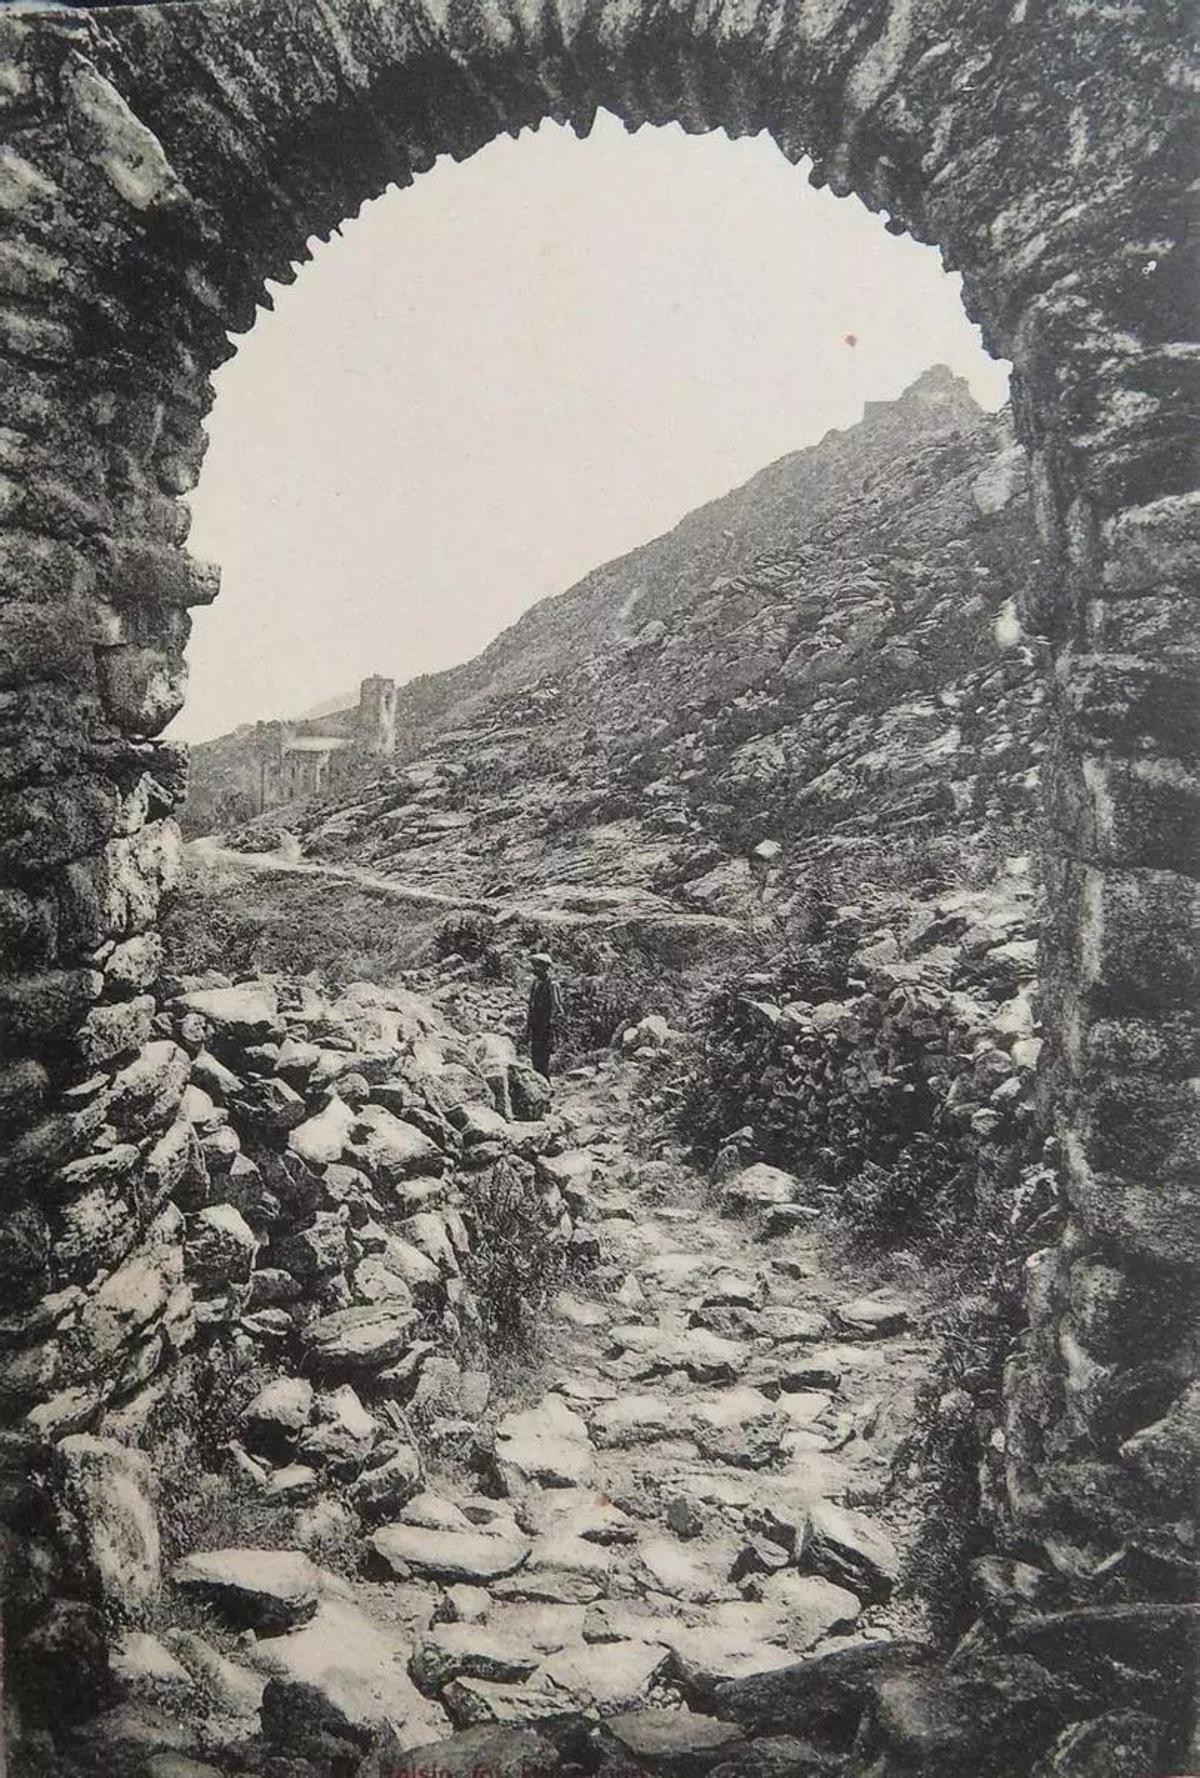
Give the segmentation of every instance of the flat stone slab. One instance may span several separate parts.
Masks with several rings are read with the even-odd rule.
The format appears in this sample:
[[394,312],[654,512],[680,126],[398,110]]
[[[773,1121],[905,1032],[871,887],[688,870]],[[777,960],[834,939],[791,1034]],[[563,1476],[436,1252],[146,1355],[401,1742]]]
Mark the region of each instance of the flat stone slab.
[[242,1548],[230,1548],[194,1553],[177,1564],[170,1577],[175,1587],[212,1605],[234,1626],[266,1632],[288,1631],[306,1622],[317,1613],[322,1576],[313,1563],[300,1552]]
[[494,1458],[501,1482],[509,1494],[520,1493],[532,1486],[550,1488],[577,1487],[590,1480],[594,1465],[594,1450],[586,1421],[559,1395],[550,1392],[533,1408],[503,1416],[497,1427]]
[[563,1651],[547,1658],[543,1670],[547,1678],[577,1707],[620,1711],[629,1708],[644,1698],[651,1685],[664,1673],[669,1661],[669,1651],[662,1646],[640,1641],[626,1641],[582,1646]]
[[446,1530],[467,1531],[471,1529],[471,1522],[456,1503],[445,1497],[430,1491],[423,1491],[414,1495],[400,1510],[398,1517],[400,1523],[427,1530]]
[[650,1587],[685,1601],[702,1604],[715,1600],[728,1590],[726,1580],[729,1564],[729,1550],[715,1551],[702,1546],[685,1546],[673,1537],[650,1538],[638,1546],[637,1557],[648,1578]]
[[636,1522],[619,1508],[602,1497],[582,1490],[554,1490],[534,1496],[524,1510],[522,1524],[541,1535],[563,1534],[602,1546],[626,1544],[636,1540],[638,1530]]
[[696,1443],[704,1455],[745,1468],[762,1468],[778,1452],[786,1424],[772,1402],[758,1390],[741,1385],[722,1392],[696,1406],[691,1414],[691,1430]]
[[[441,1693],[440,1703],[455,1723],[468,1725],[493,1724],[523,1726],[540,1719],[558,1716],[562,1711],[564,1701],[550,1683],[537,1673],[527,1681],[517,1684],[507,1684],[464,1675],[449,1682]],[[473,1778],[480,1778],[477,1767]]]
[[853,1629],[862,1609],[859,1598],[855,1593],[820,1576],[801,1574],[792,1568],[768,1577],[763,1586],[763,1603],[777,1611],[786,1628],[787,1646],[796,1651],[806,1651],[827,1636]]
[[893,1293],[881,1290],[839,1305],[834,1312],[837,1321],[842,1328],[860,1338],[882,1338],[900,1333],[909,1326],[911,1319],[911,1306]]
[[833,1397],[830,1393],[817,1391],[782,1392],[778,1399],[778,1409],[793,1426],[808,1427],[832,1406]]
[[708,1771],[720,1761],[729,1758],[745,1740],[742,1731],[735,1724],[684,1710],[652,1709],[623,1713],[607,1719],[603,1734],[631,1760],[656,1773],[682,1778]]
[[899,1572],[900,1561],[897,1549],[884,1529],[866,1515],[843,1508],[828,1500],[818,1500],[810,1509],[803,1554],[803,1566],[847,1587],[867,1601],[885,1600],[892,1591]]
[[819,1341],[828,1335],[829,1325],[826,1317],[817,1311],[788,1304],[767,1304],[758,1313],[758,1324],[762,1332],[776,1342],[803,1341]]
[[551,1312],[558,1318],[580,1328],[604,1327],[610,1321],[610,1314],[604,1305],[591,1299],[581,1297],[570,1291],[562,1291],[556,1295],[550,1305]]
[[492,1627],[462,1623],[436,1625],[415,1646],[408,1662],[409,1673],[421,1691],[434,1695],[452,1680],[463,1676],[507,1683],[516,1683],[529,1678],[540,1664],[541,1652]]
[[796,1653],[788,1648],[784,1616],[773,1604],[737,1601],[716,1603],[708,1609],[702,1623],[692,1625],[668,1621],[661,1632],[676,1658],[674,1664],[692,1676],[700,1676],[706,1685],[770,1670],[794,1661]]
[[691,1328],[681,1335],[642,1323],[628,1323],[611,1330],[612,1343],[620,1352],[634,1356],[634,1376],[647,1377],[681,1371],[697,1382],[733,1380],[749,1360],[750,1347],[744,1342],[725,1338],[704,1328]]
[[620,1448],[651,1441],[671,1439],[679,1434],[682,1415],[680,1399],[658,1394],[643,1393],[618,1395],[615,1400],[603,1403],[592,1416],[592,1434],[596,1445],[607,1448]]
[[321,1370],[378,1370],[395,1361],[411,1345],[411,1330],[418,1317],[414,1307],[396,1298],[339,1310],[310,1323],[304,1330],[304,1343],[310,1364]]
[[398,1523],[377,1530],[369,1541],[398,1578],[418,1577],[446,1582],[464,1582],[484,1584],[515,1573],[527,1560],[532,1544],[524,1536],[492,1534],[484,1531],[434,1530]]
[[264,984],[244,985],[196,990],[183,994],[176,1004],[187,1012],[196,1012],[206,1019],[221,1036],[245,1044],[253,1044],[275,1035],[280,1029],[277,1000],[274,990]]
[[494,1595],[496,1599],[584,1605],[602,1596],[607,1591],[612,1557],[604,1547],[567,1533],[551,1533],[537,1538],[527,1562],[518,1572],[494,1584]]
[[760,1308],[766,1298],[766,1287],[762,1279],[755,1274],[737,1271],[731,1268],[719,1268],[705,1285],[701,1294],[700,1307],[732,1306],[754,1310]]
[[444,1720],[437,1708],[422,1697],[405,1671],[409,1640],[396,1627],[380,1625],[349,1599],[326,1597],[312,1620],[288,1635],[260,1642],[251,1654],[254,1664],[264,1673],[316,1689],[328,1706],[358,1728],[367,1728],[403,1719],[406,1733],[421,1736],[439,1732]]

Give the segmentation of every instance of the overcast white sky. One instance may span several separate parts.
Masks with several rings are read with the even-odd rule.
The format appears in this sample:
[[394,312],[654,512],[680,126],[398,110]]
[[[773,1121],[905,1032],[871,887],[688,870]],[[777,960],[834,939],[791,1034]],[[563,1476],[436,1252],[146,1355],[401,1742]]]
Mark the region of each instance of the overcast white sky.
[[891,398],[938,360],[966,376],[987,408],[1007,398],[1007,367],[988,360],[934,251],[891,236],[857,202],[815,192],[767,139],[686,138],[676,127],[628,134],[605,116],[586,142],[555,126],[495,143],[461,166],[444,161],[410,188],[373,202],[283,290],[218,376],[209,455],[193,500],[192,551],[223,565],[223,591],[214,608],[196,613],[188,705],[172,731],[199,740],[259,717],[296,715],[380,671],[401,679],[468,659],[533,602],[664,529],[779,456],[859,420],[864,400]]

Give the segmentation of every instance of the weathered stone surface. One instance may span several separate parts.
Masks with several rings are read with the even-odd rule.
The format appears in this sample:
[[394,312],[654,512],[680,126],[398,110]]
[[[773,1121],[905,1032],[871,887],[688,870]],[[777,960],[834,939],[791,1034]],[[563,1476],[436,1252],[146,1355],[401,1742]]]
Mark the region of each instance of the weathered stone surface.
[[304,1160],[314,1165],[338,1162],[349,1144],[356,1118],[352,1109],[335,1093],[324,1108],[314,1116],[302,1121],[290,1131],[288,1138],[289,1147]]
[[312,1416],[315,1395],[312,1383],[305,1378],[279,1377],[263,1387],[240,1412],[239,1421],[249,1442],[268,1450],[293,1447]]
[[151,1464],[144,1454],[114,1441],[85,1434],[73,1434],[60,1440],[55,1448],[52,1487],[60,1529],[79,1578],[98,1603],[117,1616],[136,1621],[152,1607],[161,1586],[161,1554]]
[[229,1043],[247,1045],[271,1038],[280,1032],[277,1006],[274,994],[263,983],[238,987],[212,988],[185,993],[178,1002],[182,1011],[199,1013],[209,1023],[217,1037]]
[[1112,1711],[1089,1722],[1077,1722],[1064,1729],[1036,1767],[1034,1778],[1140,1778],[1157,1768],[1164,1737],[1164,1723],[1147,1714],[1135,1711]]
[[870,1724],[865,1731],[866,1745],[885,1751],[901,1768],[930,1774],[930,1778],[956,1778],[966,1769],[986,1774],[1030,1769],[1050,1733],[1078,1709],[1082,1697],[1026,1656],[975,1659],[952,1672],[912,1670],[884,1675],[873,1689]]
[[131,1631],[124,1634],[111,1653],[110,1670],[119,1692],[126,1698],[140,1698],[164,1704],[186,1705],[195,1688],[189,1673],[158,1638],[144,1631]]
[[201,1209],[191,1221],[187,1242],[187,1267],[200,1286],[217,1288],[245,1283],[249,1278],[258,1244],[256,1237],[240,1212],[230,1204],[216,1204]]
[[232,1113],[254,1128],[272,1134],[288,1132],[305,1122],[306,1107],[303,1099],[283,1080],[267,1078],[246,1083],[230,1105]]
[[333,1732],[334,1746],[323,1742],[324,1758],[345,1756],[345,1741],[364,1747],[379,1724],[404,1722],[407,1735],[423,1736],[444,1720],[424,1702],[404,1671],[410,1640],[372,1617],[352,1601],[331,1591],[320,1603],[316,1614],[305,1624],[283,1636],[261,1640],[254,1653],[257,1666],[276,1676],[264,1693],[264,1707],[271,1694],[282,1717],[289,1702],[299,1713],[298,1734],[281,1722],[280,1739],[288,1746],[307,1745],[313,1758],[311,1732],[314,1727]]
[[676,1778],[709,1771],[741,1743],[743,1735],[737,1724],[685,1710],[647,1709],[624,1712],[605,1720],[601,1741],[612,1746],[627,1759],[652,1771]]
[[531,1484],[544,1487],[577,1487],[588,1481],[593,1469],[593,1453],[586,1422],[560,1397],[551,1393],[533,1408],[504,1416],[496,1428],[495,1463],[506,1492],[512,1494],[527,1490]]
[[928,1651],[912,1643],[868,1642],[771,1670],[719,1683],[712,1689],[710,1707],[743,1727],[749,1735],[797,1735],[839,1751],[848,1751],[873,1691],[884,1676],[920,1667],[928,1661]]
[[213,1606],[234,1626],[272,1633],[290,1630],[314,1617],[319,1603],[320,1573],[304,1555],[291,1551],[232,1548],[191,1554],[171,1570],[171,1584]]
[[801,1195],[800,1183],[791,1175],[777,1168],[756,1162],[722,1183],[721,1196],[724,1207],[734,1212],[761,1211],[794,1203]]
[[350,1385],[343,1386],[316,1399],[313,1425],[301,1437],[298,1454],[306,1462],[328,1465],[335,1470],[353,1470],[365,1464],[382,1432],[381,1423],[365,1409]]
[[836,1319],[846,1331],[860,1338],[884,1337],[902,1332],[908,1325],[910,1317],[910,1306],[886,1289],[838,1305],[835,1311]]
[[820,1500],[810,1509],[803,1555],[804,1565],[847,1587],[865,1600],[881,1600],[890,1595],[899,1571],[899,1556],[895,1545],[882,1527],[862,1513],[852,1512],[827,1500]]
[[513,1573],[526,1561],[532,1546],[528,1540],[514,1533],[506,1536],[486,1532],[444,1530],[436,1532],[397,1523],[374,1532],[371,1539],[373,1548],[393,1572],[403,1578],[413,1574],[445,1582],[487,1583]]
[[399,1357],[410,1343],[410,1331],[417,1318],[417,1311],[409,1304],[393,1298],[383,1302],[340,1310],[309,1323],[303,1333],[308,1364],[323,1373],[378,1371]]
[[354,1507],[364,1518],[377,1520],[399,1510],[421,1488],[422,1468],[419,1455],[413,1446],[404,1445],[390,1450],[383,1460],[364,1470],[350,1488],[349,1497]]
[[526,1062],[514,1061],[508,1064],[506,1074],[513,1115],[518,1121],[535,1121],[547,1116],[553,1101],[552,1091],[542,1076]]
[[368,1105],[355,1115],[350,1137],[342,1151],[347,1163],[360,1167],[367,1176],[385,1186],[398,1186],[408,1179],[440,1173],[445,1163],[444,1155],[436,1143],[412,1125],[402,1121],[380,1106]]

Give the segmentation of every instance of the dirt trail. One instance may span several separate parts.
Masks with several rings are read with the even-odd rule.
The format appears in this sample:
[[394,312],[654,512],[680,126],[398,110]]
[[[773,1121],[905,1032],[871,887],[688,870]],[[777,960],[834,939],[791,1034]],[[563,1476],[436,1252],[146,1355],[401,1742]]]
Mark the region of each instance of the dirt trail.
[[558,1109],[576,1144],[548,1164],[600,1255],[597,1271],[558,1297],[540,1356],[499,1425],[493,1466],[503,1497],[484,1497],[452,1472],[437,1476],[374,1542],[404,1581],[360,1586],[359,1599],[374,1616],[402,1620],[417,1649],[410,1669],[455,1725],[523,1720],[577,1705],[605,1714],[639,1703],[678,1699],[690,1684],[786,1664],[806,1652],[890,1634],[897,1550],[875,1504],[929,1352],[909,1331],[905,1305],[879,1297],[852,1311],[855,1292],[823,1269],[820,1232],[772,1202],[778,1180],[762,1169],[740,1183],[749,1198],[738,1215],[722,1212],[717,1189],[676,1158],[641,1160],[628,1136],[644,1084],[639,1065],[612,1058],[561,1083]]
[[548,929],[563,931],[608,928],[665,921],[679,934],[690,933],[702,941],[705,935],[735,936],[742,930],[737,922],[722,916],[681,910],[659,896],[644,892],[593,890],[593,895],[611,893],[614,905],[583,909],[554,904],[551,896],[540,903],[532,891],[520,902],[437,890],[354,866],[341,866],[302,857],[298,848],[254,853],[232,849],[209,837],[189,841],[187,850],[197,863],[239,869],[262,876],[301,876],[351,884],[407,907],[427,907],[453,913],[486,914],[503,925],[527,918]]

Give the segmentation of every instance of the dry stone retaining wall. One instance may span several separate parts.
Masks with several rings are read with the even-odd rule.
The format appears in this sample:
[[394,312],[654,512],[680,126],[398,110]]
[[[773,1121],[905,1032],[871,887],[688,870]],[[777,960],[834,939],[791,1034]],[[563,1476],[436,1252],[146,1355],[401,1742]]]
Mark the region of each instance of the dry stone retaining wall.
[[[1173,1596],[1179,1567],[1158,1528],[1180,1522],[1179,1481],[1196,1428],[1183,1311],[1197,1255],[1195,1064],[1196,772],[1193,599],[1200,563],[1196,494],[1194,275],[1184,262],[1188,36],[1186,10],[944,0],[556,8],[459,0],[446,6],[205,2],[0,16],[0,736],[0,1019],[6,1317],[0,1389],[9,1423],[44,1436],[78,1427],[170,1361],[183,1304],[172,1281],[185,1234],[186,1151],[175,1114],[185,1086],[171,1042],[155,1032],[156,916],[178,866],[179,749],[155,739],[182,701],[189,609],[214,597],[216,573],[187,556],[185,494],[199,475],[213,370],[307,248],[384,187],[549,116],[585,132],[601,104],[627,121],[770,132],[788,157],[814,156],[813,179],[887,213],[888,228],[939,244],[991,349],[1012,359],[1019,431],[1031,457],[1040,529],[1053,567],[1039,616],[1053,630],[1056,731],[1045,804],[1052,909],[1044,946],[1048,1039],[1040,1077],[1045,1115],[1061,1134],[1073,1216],[1067,1239],[1035,1268],[1029,1336],[1011,1364],[1007,1441],[1012,1542],[1068,1575],[1080,1598]],[[154,1302],[134,1283],[149,1269],[167,1281]]]

